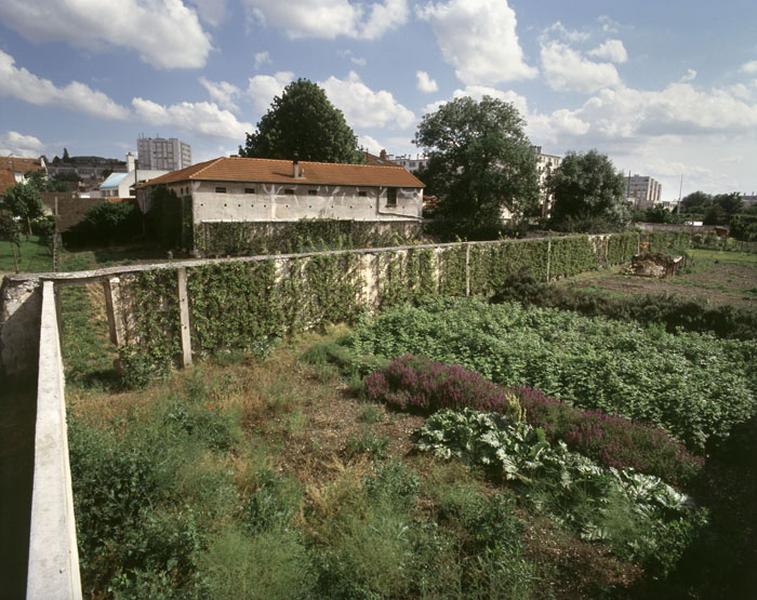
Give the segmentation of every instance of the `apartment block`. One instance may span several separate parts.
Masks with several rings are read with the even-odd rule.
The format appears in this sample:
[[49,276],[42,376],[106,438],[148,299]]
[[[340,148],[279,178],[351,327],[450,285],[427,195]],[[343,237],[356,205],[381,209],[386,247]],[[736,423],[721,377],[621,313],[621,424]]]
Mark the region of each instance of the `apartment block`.
[[661,201],[661,184],[652,177],[636,175],[630,176],[627,178],[626,195],[626,200],[632,203],[633,207],[640,210],[653,207]]
[[137,141],[137,149],[140,169],[153,170],[173,171],[185,168],[192,165],[191,146],[175,138],[159,138],[139,137]]

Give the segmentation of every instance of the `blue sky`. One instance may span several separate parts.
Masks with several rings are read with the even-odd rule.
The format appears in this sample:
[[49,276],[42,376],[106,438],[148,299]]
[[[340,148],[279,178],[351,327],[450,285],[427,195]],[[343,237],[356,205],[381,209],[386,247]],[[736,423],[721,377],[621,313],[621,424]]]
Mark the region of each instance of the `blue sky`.
[[677,198],[679,179],[684,176],[684,190],[757,192],[757,1],[735,0],[718,3],[697,0],[635,1],[417,0],[76,0],[3,0],[0,4],[0,154],[53,155],[67,147],[70,153],[120,156],[135,148],[138,134],[176,136],[192,144],[195,161],[235,152],[271,101],[292,78],[305,77],[321,83],[368,149],[401,153],[418,151],[410,142],[421,115],[453,97],[492,95],[513,102],[523,114],[531,140],[551,153],[597,148],[609,154],[619,168],[654,176],[663,183],[663,199]]

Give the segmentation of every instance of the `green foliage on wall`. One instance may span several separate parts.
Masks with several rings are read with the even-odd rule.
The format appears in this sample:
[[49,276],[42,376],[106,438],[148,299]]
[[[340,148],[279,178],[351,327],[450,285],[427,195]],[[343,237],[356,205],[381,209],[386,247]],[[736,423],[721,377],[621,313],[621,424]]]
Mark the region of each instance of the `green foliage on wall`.
[[645,251],[666,254],[684,252],[691,247],[691,235],[686,232],[642,232],[640,239],[640,247],[641,251]]
[[545,280],[547,276],[547,263],[548,241],[540,240],[509,240],[492,244],[471,245],[470,256],[470,291],[472,295],[489,295],[502,284],[508,275],[525,269],[540,280]]
[[151,378],[164,375],[174,366],[176,358],[181,353],[180,338],[180,324],[177,285],[177,276],[175,270],[156,270],[136,273],[121,283],[128,286],[129,294],[128,319],[131,321],[127,329],[131,334],[126,345],[120,351],[120,360],[125,384],[130,387],[139,387],[145,385]]
[[[226,350],[265,351],[276,338],[327,323],[352,322],[366,309],[389,307],[433,295],[466,296],[466,252],[470,253],[468,269],[471,295],[489,296],[502,286],[509,275],[525,270],[539,281],[546,281],[549,261],[550,279],[574,274],[629,260],[636,250],[637,233],[615,235],[600,239],[587,236],[464,244],[443,247],[437,252],[434,248],[419,247],[377,252],[370,261],[361,253],[326,253],[309,256],[272,258],[249,262],[230,262],[187,268],[192,350],[200,356]],[[129,327],[133,338],[122,352],[122,362],[133,384],[143,383],[152,376],[164,373],[180,353],[179,317],[175,270],[142,272],[125,281],[134,321]],[[369,295],[366,283],[376,286],[375,304],[367,306]],[[363,272],[373,270],[373,276]]]
[[275,287],[275,264],[271,261],[259,262],[230,263],[189,268],[187,284],[190,303],[193,351],[202,355],[220,350],[237,350],[258,351],[265,348],[268,342],[282,334],[276,309],[273,299]]
[[411,301],[415,298],[437,294],[436,269],[436,262],[433,249],[419,248],[396,252],[389,252],[380,254],[378,259],[379,267],[379,294],[381,307],[391,306]]
[[622,264],[635,254],[637,253],[639,241],[639,234],[635,232],[623,232],[625,233],[615,234],[608,237],[607,244],[607,260],[608,264],[613,265]]
[[596,254],[591,239],[587,236],[571,236],[567,237],[556,237],[551,240],[550,263],[550,280],[574,275],[584,272],[595,270],[601,267],[603,259]]
[[466,245],[455,245],[457,246],[445,247],[439,254],[439,293],[442,295],[453,296],[463,296],[466,292]]
[[275,223],[233,222],[202,223],[194,227],[195,250],[202,256],[261,255],[275,253],[291,253],[339,248],[386,247],[416,242],[420,231],[420,224],[410,222],[366,222],[330,219],[304,219],[299,221]]

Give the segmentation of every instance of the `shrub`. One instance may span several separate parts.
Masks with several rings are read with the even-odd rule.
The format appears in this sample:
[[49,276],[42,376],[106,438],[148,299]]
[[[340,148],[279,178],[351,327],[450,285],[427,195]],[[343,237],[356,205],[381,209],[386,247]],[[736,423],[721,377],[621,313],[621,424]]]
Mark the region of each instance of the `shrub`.
[[481,410],[506,412],[508,406],[504,390],[476,373],[458,365],[448,365],[407,354],[394,360],[385,368],[366,377],[364,383],[366,395],[369,400],[383,402],[395,409],[412,411],[427,414],[443,408],[461,409],[468,406]]
[[690,480],[702,466],[702,460],[688,452],[683,445],[659,427],[596,411],[586,411],[568,405],[533,388],[519,387],[508,390],[491,382],[479,374],[458,365],[448,365],[409,355],[404,355],[365,379],[366,395],[370,400],[384,402],[396,409],[416,411],[427,414],[446,408],[457,410],[468,408],[505,414],[517,419],[521,407],[529,424],[543,430],[551,441],[562,440],[572,449],[611,467],[636,469],[640,472],[659,476],[668,481],[680,483]]
[[118,202],[105,202],[90,207],[85,214],[83,220],[76,226],[72,232],[77,240],[86,244],[98,244],[129,241],[141,234],[141,213],[138,207],[130,201],[120,201]]

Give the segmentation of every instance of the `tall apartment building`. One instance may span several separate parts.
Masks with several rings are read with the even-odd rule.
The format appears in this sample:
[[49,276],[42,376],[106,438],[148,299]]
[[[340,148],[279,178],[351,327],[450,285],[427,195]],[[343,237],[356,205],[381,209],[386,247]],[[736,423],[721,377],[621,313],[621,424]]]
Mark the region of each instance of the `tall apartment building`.
[[553,202],[553,197],[548,191],[546,187],[547,180],[550,174],[559,167],[562,161],[561,156],[542,153],[542,146],[531,146],[537,158],[537,166],[539,178],[539,183],[541,195],[541,213],[543,217],[549,216]]
[[173,171],[181,169],[192,165],[191,146],[175,138],[156,138],[139,137],[137,141],[138,156],[140,169]]
[[627,177],[626,200],[631,202],[634,208],[640,210],[650,208],[659,203],[661,199],[661,184],[651,177],[636,175],[631,176]]
[[380,157],[403,167],[412,173],[417,171],[422,168],[425,168],[428,164],[429,159],[424,155],[418,154],[414,157],[409,154],[398,155],[386,154],[382,151],[384,155]]

